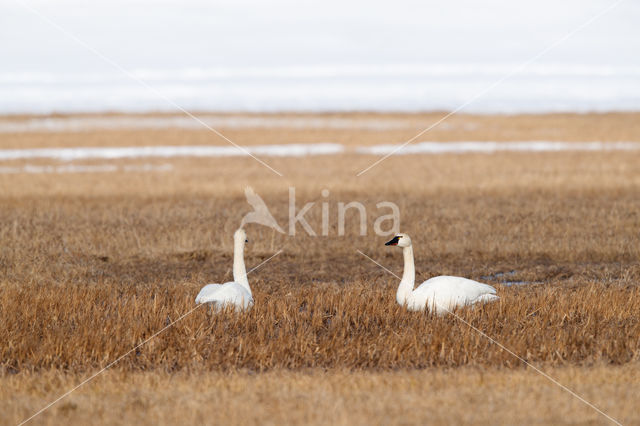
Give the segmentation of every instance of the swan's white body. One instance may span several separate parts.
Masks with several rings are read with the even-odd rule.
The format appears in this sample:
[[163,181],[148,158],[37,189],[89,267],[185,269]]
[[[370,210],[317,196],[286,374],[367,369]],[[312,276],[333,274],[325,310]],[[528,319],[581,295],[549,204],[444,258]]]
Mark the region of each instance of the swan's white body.
[[461,277],[447,276],[440,276],[432,278],[424,282],[414,290],[415,278],[415,268],[412,244],[408,234],[399,234],[386,245],[396,245],[403,247],[404,263],[404,272],[396,294],[396,299],[398,303],[413,311],[418,311],[426,309],[439,315],[449,313],[455,308],[499,300],[495,290],[492,286]]
[[195,303],[205,303],[209,304],[216,310],[220,310],[228,306],[233,307],[238,310],[245,310],[250,308],[253,304],[253,300],[251,290],[247,278],[246,270],[244,262],[244,247],[246,240],[246,235],[243,229],[238,229],[234,234],[234,254],[233,275],[234,281],[221,284],[209,284],[203,287],[195,299]]

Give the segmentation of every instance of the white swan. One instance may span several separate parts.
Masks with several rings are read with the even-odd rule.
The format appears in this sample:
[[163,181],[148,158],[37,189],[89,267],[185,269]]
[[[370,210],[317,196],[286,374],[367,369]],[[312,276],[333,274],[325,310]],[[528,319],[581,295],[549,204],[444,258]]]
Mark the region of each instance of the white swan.
[[391,240],[386,243],[387,246],[398,246],[403,248],[404,262],[404,272],[396,294],[396,299],[399,304],[405,306],[410,310],[415,311],[427,309],[439,315],[448,313],[457,307],[495,301],[499,299],[495,290],[492,286],[461,277],[447,276],[440,276],[432,278],[422,283],[418,288],[414,290],[415,272],[413,250],[411,240],[407,234],[399,233]]
[[215,310],[219,310],[227,306],[232,306],[236,309],[241,310],[249,309],[253,304],[253,300],[251,290],[247,279],[247,275],[244,260],[244,246],[247,241],[245,231],[241,228],[234,232],[234,251],[233,274],[234,281],[221,284],[209,284],[203,287],[195,299],[195,303],[210,303]]

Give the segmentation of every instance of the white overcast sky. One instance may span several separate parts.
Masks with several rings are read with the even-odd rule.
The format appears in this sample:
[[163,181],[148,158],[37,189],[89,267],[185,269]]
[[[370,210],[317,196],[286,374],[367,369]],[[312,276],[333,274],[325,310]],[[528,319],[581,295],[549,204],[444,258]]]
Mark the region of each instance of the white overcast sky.
[[[85,42],[124,66],[138,68],[175,68],[222,66],[269,66],[315,64],[473,63],[516,63],[524,61],[613,3],[609,0],[515,1],[503,0],[405,1],[384,2],[354,1],[112,1],[24,1]],[[104,63],[35,14],[20,5],[20,1],[1,0],[0,5],[0,55],[3,71],[67,69],[71,65],[88,69],[104,69]],[[611,65],[640,64],[640,1],[627,0],[543,57],[542,62]]]
[[[0,112],[36,112],[97,110],[152,110],[172,107],[74,40],[73,36],[127,70],[154,84],[160,92],[189,108],[215,110],[343,110],[356,109],[397,110],[452,109],[612,5],[617,0],[470,0],[377,2],[340,0],[310,1],[289,0],[247,1],[0,0]],[[525,70],[470,106],[479,111],[635,110],[640,108],[640,0],[626,0],[545,54]]]

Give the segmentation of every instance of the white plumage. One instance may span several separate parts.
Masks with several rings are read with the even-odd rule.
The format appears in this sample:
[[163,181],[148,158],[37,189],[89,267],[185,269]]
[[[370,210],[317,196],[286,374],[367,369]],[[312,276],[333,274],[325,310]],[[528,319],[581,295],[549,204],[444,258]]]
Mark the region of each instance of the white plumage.
[[253,300],[251,290],[247,278],[246,270],[244,262],[244,248],[246,241],[246,232],[242,229],[238,229],[234,234],[234,256],[233,273],[234,281],[221,284],[208,284],[201,289],[195,300],[196,303],[205,303],[210,304],[216,311],[225,308],[223,307],[231,306],[239,310],[248,310],[253,304]]
[[236,282],[228,282],[223,284],[209,284],[202,288],[195,300],[196,303],[211,303],[217,309],[221,309],[226,305],[232,305],[243,310],[250,308],[253,304],[252,294]]
[[460,277],[450,276],[439,276],[430,279],[424,282],[416,289],[411,294],[406,301],[408,310],[424,310],[426,306],[430,311],[434,311],[438,314],[444,314],[458,307],[472,305],[478,303],[489,302],[500,298],[496,295],[496,290],[491,286],[468,279]]
[[387,245],[403,247],[404,263],[403,275],[396,294],[396,299],[399,304],[405,306],[410,310],[415,311],[427,309],[440,315],[448,313],[457,307],[460,307],[499,300],[495,290],[492,286],[461,277],[449,276],[440,276],[432,278],[422,283],[418,288],[414,290],[415,278],[415,269],[412,245],[410,237],[406,234],[397,234]]

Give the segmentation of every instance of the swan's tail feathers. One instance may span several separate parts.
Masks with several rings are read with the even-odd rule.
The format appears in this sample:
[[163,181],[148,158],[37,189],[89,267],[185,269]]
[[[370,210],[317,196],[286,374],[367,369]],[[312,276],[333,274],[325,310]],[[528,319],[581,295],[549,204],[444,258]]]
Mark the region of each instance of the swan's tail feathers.
[[209,300],[207,300],[205,295],[199,294],[198,295],[195,300],[195,303],[198,304],[202,304],[213,303]]
[[488,303],[496,301],[500,299],[499,296],[498,296],[494,294],[484,294],[477,299],[475,303]]
[[202,292],[202,291],[196,296],[195,301],[196,304],[207,303],[204,300],[204,296]]
[[250,187],[245,187],[245,194],[247,202],[252,206],[254,210],[246,214],[242,219],[240,227],[244,227],[245,224],[250,223],[255,223],[269,227],[281,233],[285,233],[283,229],[279,225],[260,196],[256,194],[254,190]]

